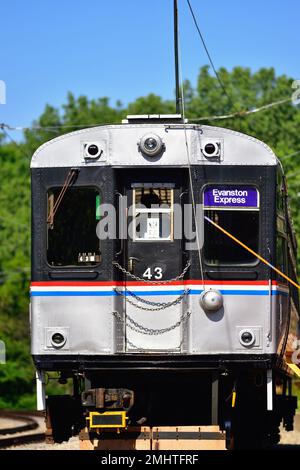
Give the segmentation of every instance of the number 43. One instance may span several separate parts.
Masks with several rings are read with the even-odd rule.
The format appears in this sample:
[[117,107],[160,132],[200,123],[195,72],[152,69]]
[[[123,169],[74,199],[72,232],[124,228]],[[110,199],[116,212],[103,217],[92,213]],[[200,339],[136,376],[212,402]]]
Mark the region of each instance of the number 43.
[[158,280],[162,279],[163,275],[162,268],[159,267],[155,267],[152,272],[150,267],[148,267],[143,274],[143,277],[149,279],[149,280],[154,278],[154,279]]

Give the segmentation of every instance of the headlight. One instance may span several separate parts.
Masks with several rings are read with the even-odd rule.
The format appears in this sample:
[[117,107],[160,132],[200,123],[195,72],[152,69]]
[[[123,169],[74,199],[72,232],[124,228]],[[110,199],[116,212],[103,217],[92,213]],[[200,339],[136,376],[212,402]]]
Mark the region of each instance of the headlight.
[[165,150],[165,146],[161,138],[155,134],[146,134],[148,135],[143,136],[139,144],[139,148],[142,153],[148,156],[153,157],[158,155],[164,151]]
[[252,346],[254,344],[255,340],[255,336],[252,330],[242,330],[239,335],[240,342],[243,346],[248,347]]
[[65,345],[66,340],[65,336],[60,332],[56,332],[52,334],[51,338],[51,342],[54,348],[59,348]]

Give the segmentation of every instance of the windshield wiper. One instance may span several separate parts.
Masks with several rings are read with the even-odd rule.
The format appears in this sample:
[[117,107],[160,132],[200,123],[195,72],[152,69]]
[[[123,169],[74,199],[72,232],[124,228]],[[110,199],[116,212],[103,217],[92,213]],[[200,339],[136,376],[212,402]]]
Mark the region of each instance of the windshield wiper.
[[60,192],[56,201],[53,206],[53,207],[50,208],[47,220],[47,222],[52,230],[53,227],[55,215],[68,189],[74,183],[77,178],[79,171],[78,169],[71,169],[68,174]]

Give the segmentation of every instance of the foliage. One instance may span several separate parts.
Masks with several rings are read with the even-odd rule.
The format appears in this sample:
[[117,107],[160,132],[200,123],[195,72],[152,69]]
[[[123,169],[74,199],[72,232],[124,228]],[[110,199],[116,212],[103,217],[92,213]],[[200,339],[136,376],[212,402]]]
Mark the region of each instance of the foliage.
[[[1,179],[0,202],[0,338],[5,341],[7,350],[7,362],[5,366],[0,364],[0,407],[30,408],[34,406],[34,371],[29,353],[28,294],[30,271],[30,181],[29,165],[30,156],[42,143],[59,135],[77,129],[81,126],[91,126],[97,124],[118,123],[128,114],[174,113],[175,109],[174,103],[153,94],[138,98],[126,108],[119,102],[111,106],[107,97],[91,100],[84,96],[76,98],[70,92],[65,103],[60,110],[47,105],[42,115],[32,124],[37,129],[25,131],[24,140],[20,145],[5,141],[0,133],[0,173]],[[261,69],[253,74],[249,68],[236,67],[231,71],[221,68],[219,73],[230,97],[226,96],[207,66],[201,68],[195,88],[187,80],[184,85],[185,93],[186,115],[191,120],[205,116],[219,115],[249,109],[291,96],[293,79],[285,76],[276,76],[274,69]],[[203,123],[231,128],[256,137],[271,146],[281,159],[288,175],[290,184],[291,205],[298,234],[300,234],[300,206],[298,194],[300,183],[300,141],[298,132],[300,124],[300,108],[291,104],[286,104],[257,114],[225,120]],[[288,156],[298,151],[298,155]]]

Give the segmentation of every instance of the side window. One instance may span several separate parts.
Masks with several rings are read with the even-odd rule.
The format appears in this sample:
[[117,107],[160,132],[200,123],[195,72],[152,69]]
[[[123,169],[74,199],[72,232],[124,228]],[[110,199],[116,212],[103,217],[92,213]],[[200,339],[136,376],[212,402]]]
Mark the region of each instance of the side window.
[[133,240],[141,242],[142,241],[172,241],[174,236],[173,234],[174,190],[167,187],[135,187],[133,190],[133,217],[134,227]]
[[[259,194],[257,189],[253,186],[225,185],[210,185],[205,188],[204,193],[204,211],[206,216],[245,244],[254,251],[259,252]],[[252,265],[257,263],[257,258],[220,231],[205,219],[204,238],[204,256],[207,264],[213,266],[226,266],[236,265],[243,266]]]
[[93,188],[70,188],[67,190],[53,215],[53,210],[61,192],[61,187],[48,190],[47,239],[47,260],[50,266],[93,266],[99,264],[101,260],[100,241],[97,236],[96,231],[97,224],[99,220],[99,210],[101,199],[99,192]]
[[277,212],[282,213],[284,212],[284,190],[282,174],[281,173],[279,169],[277,172],[277,188],[276,192],[277,204]]
[[[288,248],[288,274],[291,279],[296,283],[298,282],[297,278],[297,274],[296,261],[293,256],[290,250]],[[290,283],[289,282],[289,286],[292,298],[297,309],[298,311],[299,309],[299,293],[298,288]]]
[[[287,242],[285,237],[279,234],[277,235],[276,250],[276,267],[281,271],[286,274],[288,273],[287,252]],[[277,275],[277,279],[282,283],[286,284],[288,282],[283,278],[278,273]]]

